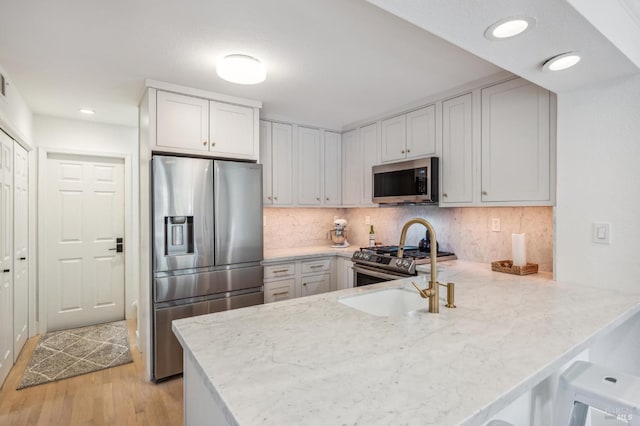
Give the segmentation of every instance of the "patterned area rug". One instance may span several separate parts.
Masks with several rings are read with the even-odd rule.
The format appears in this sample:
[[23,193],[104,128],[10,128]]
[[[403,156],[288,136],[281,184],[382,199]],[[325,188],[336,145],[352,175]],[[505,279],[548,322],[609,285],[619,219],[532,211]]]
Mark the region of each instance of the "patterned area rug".
[[132,358],[129,346],[127,326],[125,320],[109,323],[47,333],[40,340],[34,351],[17,390],[40,384],[60,380],[132,362]]

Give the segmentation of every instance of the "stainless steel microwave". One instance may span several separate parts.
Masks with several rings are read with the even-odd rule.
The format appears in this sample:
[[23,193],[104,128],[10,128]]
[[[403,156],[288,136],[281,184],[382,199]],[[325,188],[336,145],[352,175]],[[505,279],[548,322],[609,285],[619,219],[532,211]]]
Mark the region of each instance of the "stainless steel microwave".
[[437,203],[439,190],[438,179],[439,174],[437,156],[420,159],[376,166],[373,167],[373,202],[381,204],[428,204]]

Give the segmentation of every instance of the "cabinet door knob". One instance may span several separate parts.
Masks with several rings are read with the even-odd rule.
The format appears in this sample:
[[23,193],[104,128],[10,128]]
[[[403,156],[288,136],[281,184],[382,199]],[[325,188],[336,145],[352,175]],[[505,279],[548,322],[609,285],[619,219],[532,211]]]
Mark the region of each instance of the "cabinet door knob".
[[482,195],[487,195],[489,194],[485,191],[482,191]]
[[21,257],[18,259],[22,261],[26,260],[26,257]]
[[270,196],[268,196],[267,199],[270,200],[273,198]]
[[278,200],[278,198],[276,197],[274,197],[274,200]]
[[207,141],[203,141],[203,146],[207,146],[208,142]]
[[307,283],[303,283],[303,286],[307,286]]
[[316,200],[319,201],[320,201],[320,197],[317,197]]
[[326,201],[329,201],[330,200],[328,196],[326,199]]
[[443,193],[443,197],[448,197],[448,194],[447,193]]
[[401,153],[404,154],[405,152],[405,150],[401,150]]
[[5,269],[4,268],[3,273],[7,273],[10,272],[10,269]]
[[410,149],[407,149],[407,153],[410,153]]
[[215,147],[216,143],[215,142],[211,142],[211,146],[214,147]]

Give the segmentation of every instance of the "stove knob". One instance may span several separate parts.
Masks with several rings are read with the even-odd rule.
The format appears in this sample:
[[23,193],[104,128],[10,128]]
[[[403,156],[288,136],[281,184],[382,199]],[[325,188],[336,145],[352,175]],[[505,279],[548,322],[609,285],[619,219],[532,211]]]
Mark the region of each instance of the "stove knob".
[[371,256],[368,254],[364,254],[364,256],[363,256],[365,260],[369,260]]
[[397,265],[395,266],[401,267],[401,266],[403,262],[402,260],[398,259],[399,260],[396,260],[395,264]]
[[410,266],[410,262],[405,260],[404,262],[403,260],[403,267],[408,268]]

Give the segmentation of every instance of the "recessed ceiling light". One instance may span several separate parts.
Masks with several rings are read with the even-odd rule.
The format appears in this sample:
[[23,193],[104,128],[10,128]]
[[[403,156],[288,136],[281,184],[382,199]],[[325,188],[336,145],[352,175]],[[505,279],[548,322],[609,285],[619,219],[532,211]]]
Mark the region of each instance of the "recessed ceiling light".
[[531,28],[535,25],[535,19],[528,16],[517,16],[503,19],[493,24],[486,29],[484,35],[486,38],[493,41],[507,39],[523,33],[525,31]]
[[217,64],[216,69],[218,76],[230,82],[241,84],[255,84],[263,82],[266,78],[266,71],[264,65],[257,59],[251,56],[240,54],[234,54],[223,57]]
[[95,113],[96,112],[92,109],[88,108],[80,108],[79,111],[80,112],[84,114],[90,115],[94,115]]
[[567,52],[553,57],[544,62],[542,66],[543,71],[558,71],[567,69],[577,64],[581,59],[577,52]]

